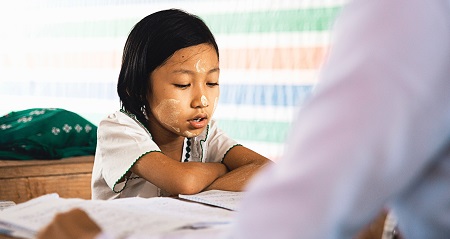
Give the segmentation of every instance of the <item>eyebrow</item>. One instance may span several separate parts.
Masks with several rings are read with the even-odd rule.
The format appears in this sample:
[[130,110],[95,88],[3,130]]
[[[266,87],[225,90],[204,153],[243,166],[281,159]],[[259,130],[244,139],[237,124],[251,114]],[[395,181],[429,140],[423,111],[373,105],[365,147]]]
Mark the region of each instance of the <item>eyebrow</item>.
[[[184,69],[178,69],[173,71],[172,72],[172,73],[176,73],[191,74],[195,74],[196,72],[190,70]],[[218,67],[216,68],[214,68],[208,71],[207,74],[216,73],[214,72],[219,72],[220,70],[220,68]]]

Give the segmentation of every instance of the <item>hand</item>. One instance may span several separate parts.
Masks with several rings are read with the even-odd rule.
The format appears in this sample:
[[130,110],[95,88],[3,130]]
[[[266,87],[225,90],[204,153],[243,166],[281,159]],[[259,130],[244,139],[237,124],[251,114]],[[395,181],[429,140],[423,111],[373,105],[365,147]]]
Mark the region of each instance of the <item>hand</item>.
[[38,239],[93,239],[101,232],[101,228],[87,215],[87,213],[80,209],[72,209],[70,211],[58,214],[55,216],[51,223],[44,228],[38,233],[37,238]]

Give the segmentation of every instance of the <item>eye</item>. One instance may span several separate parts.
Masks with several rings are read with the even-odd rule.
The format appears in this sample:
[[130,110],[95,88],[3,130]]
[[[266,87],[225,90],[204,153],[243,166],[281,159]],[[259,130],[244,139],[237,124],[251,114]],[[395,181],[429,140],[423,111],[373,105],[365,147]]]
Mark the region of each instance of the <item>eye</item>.
[[191,84],[174,84],[175,87],[182,89],[188,88],[190,85]]
[[214,83],[210,82],[212,83],[207,83],[207,87],[208,86],[212,87],[219,86],[219,83],[215,82]]

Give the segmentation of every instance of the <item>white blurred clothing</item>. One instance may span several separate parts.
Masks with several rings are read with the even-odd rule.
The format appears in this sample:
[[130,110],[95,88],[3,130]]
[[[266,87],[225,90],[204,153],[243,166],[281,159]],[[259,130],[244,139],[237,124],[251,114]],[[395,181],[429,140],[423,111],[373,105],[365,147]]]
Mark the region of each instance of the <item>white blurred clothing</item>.
[[450,0],[354,0],[345,7],[336,23],[330,55],[321,72],[318,85],[310,101],[302,107],[293,125],[284,157],[258,175],[250,185],[229,238],[269,238],[346,239],[351,238],[377,215],[388,204],[396,214],[400,231],[405,238],[412,239],[448,238],[450,234]]

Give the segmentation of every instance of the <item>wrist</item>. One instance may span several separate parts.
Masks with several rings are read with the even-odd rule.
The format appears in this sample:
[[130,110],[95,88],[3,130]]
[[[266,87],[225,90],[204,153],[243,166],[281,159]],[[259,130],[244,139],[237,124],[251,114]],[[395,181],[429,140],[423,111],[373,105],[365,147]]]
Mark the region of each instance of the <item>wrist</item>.
[[224,175],[228,172],[228,169],[225,164],[221,163],[219,163],[220,168],[219,172],[219,176],[217,177],[220,177]]

